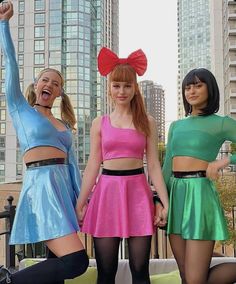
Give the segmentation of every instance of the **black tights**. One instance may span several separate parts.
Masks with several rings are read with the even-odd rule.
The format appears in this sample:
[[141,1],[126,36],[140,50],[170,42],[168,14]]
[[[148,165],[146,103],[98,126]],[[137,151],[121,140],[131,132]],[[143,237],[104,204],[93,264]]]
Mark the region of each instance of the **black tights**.
[[236,282],[236,262],[232,262],[234,263],[222,263],[218,265],[213,266],[210,270],[209,273],[208,284],[232,284]]
[[[87,268],[89,263],[87,254],[86,254],[85,250],[81,250],[61,257],[56,257],[51,252],[48,259],[37,264],[31,266],[22,270],[11,275],[11,284],[60,284],[64,283],[64,279],[72,279],[84,273]],[[0,284],[7,284],[6,280],[1,280]]]
[[[118,254],[120,242],[121,238],[117,238],[94,238],[94,243],[96,260],[97,264],[98,273],[97,284],[115,284],[115,278],[118,266]],[[151,242],[151,236],[144,236],[142,237],[131,237],[127,239],[128,243],[129,259],[129,263],[131,271],[133,284],[150,284],[149,271],[149,262]]]

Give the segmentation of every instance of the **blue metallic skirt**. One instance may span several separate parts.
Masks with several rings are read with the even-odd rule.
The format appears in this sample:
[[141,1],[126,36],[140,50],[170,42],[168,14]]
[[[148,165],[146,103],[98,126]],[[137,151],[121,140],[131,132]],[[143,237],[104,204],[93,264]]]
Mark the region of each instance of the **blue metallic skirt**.
[[69,171],[68,165],[64,164],[57,165],[50,165],[31,168],[27,168],[24,178],[23,184],[18,203],[15,217],[10,239],[10,244],[19,244],[34,243],[56,238],[70,234],[74,232],[79,231],[79,227],[76,215],[75,209],[77,197],[74,191]]

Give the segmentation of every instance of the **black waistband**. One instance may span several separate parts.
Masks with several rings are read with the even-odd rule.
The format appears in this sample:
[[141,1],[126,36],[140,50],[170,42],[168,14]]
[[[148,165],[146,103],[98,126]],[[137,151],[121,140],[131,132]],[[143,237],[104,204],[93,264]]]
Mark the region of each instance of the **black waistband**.
[[173,176],[176,178],[195,178],[206,177],[206,171],[202,170],[198,170],[200,171],[175,171],[173,172]]
[[26,167],[29,168],[39,167],[44,166],[50,165],[63,164],[68,164],[68,158],[53,158],[49,159],[37,161],[33,161],[33,162],[26,163]]
[[143,174],[144,172],[144,168],[131,169],[127,170],[111,170],[103,168],[102,173],[103,175],[120,176],[125,176],[134,175]]

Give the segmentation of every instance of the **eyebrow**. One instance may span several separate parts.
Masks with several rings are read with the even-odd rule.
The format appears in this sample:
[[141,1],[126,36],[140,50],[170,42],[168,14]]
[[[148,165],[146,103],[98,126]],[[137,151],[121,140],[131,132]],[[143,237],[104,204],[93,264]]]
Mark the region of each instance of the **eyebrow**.
[[[42,79],[48,79],[49,81],[50,78],[46,76],[42,76]],[[57,83],[60,84],[60,82],[56,80],[52,80],[53,83]]]

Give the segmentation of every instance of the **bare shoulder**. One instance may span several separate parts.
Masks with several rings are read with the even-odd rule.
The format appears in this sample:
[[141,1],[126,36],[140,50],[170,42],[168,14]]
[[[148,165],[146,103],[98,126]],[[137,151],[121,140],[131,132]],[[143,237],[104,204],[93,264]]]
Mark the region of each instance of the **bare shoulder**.
[[100,131],[101,126],[102,116],[98,116],[100,117],[96,117],[92,122],[92,127],[91,128],[96,131]]
[[148,119],[150,126],[152,126],[156,124],[156,122],[153,116],[149,115],[148,114]]

